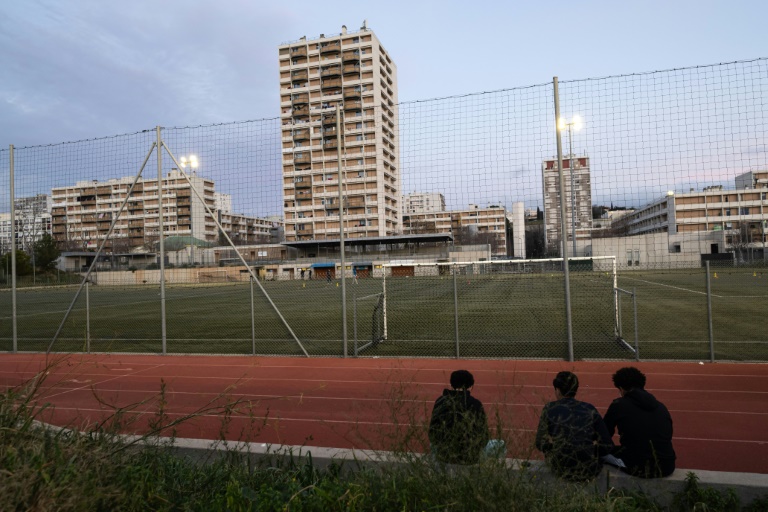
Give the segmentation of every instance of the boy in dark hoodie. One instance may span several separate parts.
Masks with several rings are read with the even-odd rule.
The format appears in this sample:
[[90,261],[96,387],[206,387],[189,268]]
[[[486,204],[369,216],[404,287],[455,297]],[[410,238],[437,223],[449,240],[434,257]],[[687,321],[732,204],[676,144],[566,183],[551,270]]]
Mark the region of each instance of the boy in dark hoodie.
[[676,456],[672,445],[673,425],[671,416],[666,407],[651,394],[643,389],[647,378],[638,368],[626,367],[617,371],[613,376],[613,383],[619,390],[621,397],[614,400],[605,414],[604,421],[611,437],[618,428],[621,447],[612,454],[622,460],[627,467],[622,470],[632,475],[646,478],[666,477],[674,471]]
[[579,380],[573,372],[561,371],[554,377],[553,386],[557,400],[546,404],[542,411],[535,441],[536,448],[543,452],[553,472],[561,478],[572,481],[586,481],[598,476],[603,465],[601,458],[609,453],[613,447],[613,443],[601,416],[593,405],[575,399],[579,386]]
[[473,374],[466,370],[457,370],[452,373],[450,378],[451,390],[445,389],[434,405],[429,430],[429,438],[432,451],[438,461],[449,464],[473,464],[478,462],[489,440],[487,417],[481,402],[469,394],[474,384]]

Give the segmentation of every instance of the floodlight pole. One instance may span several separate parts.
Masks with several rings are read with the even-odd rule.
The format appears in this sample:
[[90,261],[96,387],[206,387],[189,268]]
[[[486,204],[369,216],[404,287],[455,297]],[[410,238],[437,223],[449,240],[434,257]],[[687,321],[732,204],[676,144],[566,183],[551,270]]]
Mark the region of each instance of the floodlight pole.
[[563,160],[561,134],[558,125],[560,117],[559,89],[558,82],[558,77],[553,77],[553,87],[555,114],[556,142],[557,148],[560,201],[561,237],[561,247],[563,262],[567,335],[568,351],[568,362],[574,361],[574,354],[572,324],[571,311],[569,266],[567,248],[567,236],[565,202],[565,189],[563,171]]
[[571,191],[571,224],[572,246],[572,256],[577,256],[576,233],[576,202],[575,197],[576,193],[575,188],[574,173],[575,171],[572,144],[572,136],[573,122],[568,123],[569,146],[569,168]]
[[340,104],[337,101],[336,108],[337,154],[338,168],[339,208],[340,240],[341,288],[342,302],[342,328],[343,350],[343,357],[346,358],[348,349],[348,340],[346,310],[346,293],[345,264],[345,242],[343,220],[344,205],[342,188],[343,184],[342,155],[342,148],[343,138],[341,130],[342,125]]
[[160,262],[160,275],[161,319],[161,336],[162,354],[165,355],[167,349],[166,345],[167,337],[166,312],[165,277],[165,266],[164,261],[165,255],[163,233],[163,212],[162,189],[162,151],[159,149],[162,147],[161,130],[160,126],[156,127],[157,166],[158,181],[157,186],[158,200],[159,240]]

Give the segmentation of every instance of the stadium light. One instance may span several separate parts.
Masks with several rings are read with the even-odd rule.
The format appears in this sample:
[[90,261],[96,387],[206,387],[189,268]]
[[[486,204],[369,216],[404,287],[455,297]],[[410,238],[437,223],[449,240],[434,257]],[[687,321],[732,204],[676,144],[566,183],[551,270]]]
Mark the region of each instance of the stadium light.
[[197,168],[199,165],[196,155],[189,155],[189,157],[182,156],[180,160],[180,165],[184,168],[188,165],[193,169]]
[[568,132],[569,148],[569,166],[571,186],[571,215],[572,247],[573,255],[577,257],[576,236],[575,230],[576,220],[575,197],[574,166],[574,162],[572,144],[572,135],[573,131],[578,131],[582,129],[583,125],[582,118],[578,115],[574,115],[569,121],[562,117],[558,119],[557,127],[559,131],[563,131],[567,128]]

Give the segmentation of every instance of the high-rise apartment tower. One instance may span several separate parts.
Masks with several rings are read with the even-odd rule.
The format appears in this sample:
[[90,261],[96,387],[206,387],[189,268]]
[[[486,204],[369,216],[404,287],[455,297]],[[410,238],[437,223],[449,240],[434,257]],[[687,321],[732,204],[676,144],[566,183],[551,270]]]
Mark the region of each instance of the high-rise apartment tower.
[[[589,158],[585,155],[563,155],[563,171],[566,199],[561,203],[560,198],[558,163],[556,158],[547,159],[542,162],[542,171],[544,203],[545,242],[550,249],[559,253],[560,249],[561,231],[560,207],[564,203],[566,214],[566,227],[569,256],[574,256],[571,245],[575,233],[576,242],[583,241],[582,245],[577,243],[577,256],[585,256],[585,243],[590,239],[592,224],[591,180]],[[570,169],[573,161],[573,170]]]
[[[397,107],[397,73],[395,65],[373,32],[364,25],[358,32],[349,32],[343,26],[341,33],[311,40],[305,39],[279,46],[284,214],[286,241],[339,239],[339,170],[338,149],[341,144],[344,233],[347,238],[390,236],[401,232],[400,182]],[[341,113],[341,135],[337,130],[337,104]]]

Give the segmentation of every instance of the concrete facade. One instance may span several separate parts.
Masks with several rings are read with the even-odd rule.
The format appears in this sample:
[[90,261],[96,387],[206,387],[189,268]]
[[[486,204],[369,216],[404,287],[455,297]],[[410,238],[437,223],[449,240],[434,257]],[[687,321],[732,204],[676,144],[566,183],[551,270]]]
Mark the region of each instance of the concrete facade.
[[[575,235],[577,240],[589,240],[592,226],[591,180],[589,158],[585,155],[563,155],[563,171],[565,190],[565,202],[567,239],[569,243],[569,256],[574,256],[570,248],[573,239],[572,220],[575,211]],[[542,161],[542,174],[544,209],[545,245],[555,251],[555,243],[559,252],[561,236],[560,197],[558,163],[557,157]],[[584,244],[577,244],[577,256],[584,256],[584,252],[578,252],[578,247]],[[573,162],[573,174],[571,174],[571,162]]]
[[[278,47],[280,79],[284,216],[286,241],[339,238],[339,175],[343,178],[345,233],[346,238],[396,235],[401,232],[401,203],[397,106],[397,67],[373,32],[364,25],[358,32],[348,32],[345,26],[340,33],[311,40],[305,38]],[[341,173],[338,153],[340,145],[342,154]],[[338,105],[343,119],[335,118]],[[337,133],[337,120],[342,132]]]

